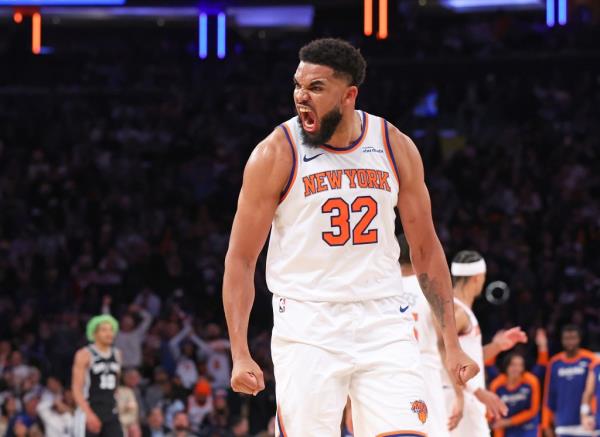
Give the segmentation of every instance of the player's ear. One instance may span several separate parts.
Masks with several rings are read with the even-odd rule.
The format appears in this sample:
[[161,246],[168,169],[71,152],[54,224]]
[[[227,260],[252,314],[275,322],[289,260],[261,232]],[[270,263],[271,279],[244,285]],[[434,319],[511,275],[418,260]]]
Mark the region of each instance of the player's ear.
[[356,100],[358,93],[358,87],[356,86],[349,86],[346,90],[344,94],[343,103],[346,104],[353,104]]

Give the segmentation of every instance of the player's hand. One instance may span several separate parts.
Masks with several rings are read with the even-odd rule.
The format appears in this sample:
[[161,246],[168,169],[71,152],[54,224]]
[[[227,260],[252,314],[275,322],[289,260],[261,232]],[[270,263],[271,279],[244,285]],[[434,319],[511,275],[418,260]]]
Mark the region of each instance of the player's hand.
[[587,415],[581,417],[581,423],[585,431],[594,431],[596,425],[594,416]]
[[231,386],[234,392],[256,395],[265,388],[263,372],[254,360],[248,356],[247,358],[241,358],[234,361],[231,380]]
[[455,349],[446,350],[447,369],[451,377],[459,386],[463,386],[480,371],[479,367],[459,346]]
[[450,415],[448,419],[448,424],[447,422],[448,430],[450,431],[454,430],[458,425],[463,416],[464,404],[464,396],[459,396],[454,399]]
[[102,425],[97,415],[92,412],[90,414],[86,414],[86,426],[88,430],[92,433],[96,433],[94,434],[100,433]]
[[493,338],[492,342],[498,346],[501,351],[505,351],[510,349],[518,343],[527,343],[527,334],[519,327],[514,327],[508,330],[502,330],[496,333]]
[[504,418],[502,419],[501,419],[494,421],[492,425],[492,429],[501,429],[510,426],[510,420],[508,419]]
[[482,389],[478,389],[474,394],[478,400],[484,404],[494,420],[500,420],[508,414],[508,408],[504,402],[494,393],[488,390]]

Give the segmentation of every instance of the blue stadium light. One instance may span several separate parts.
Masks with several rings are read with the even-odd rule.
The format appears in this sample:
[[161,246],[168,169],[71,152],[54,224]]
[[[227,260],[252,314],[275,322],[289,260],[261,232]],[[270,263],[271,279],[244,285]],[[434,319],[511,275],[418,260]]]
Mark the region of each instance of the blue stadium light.
[[224,59],[226,55],[226,14],[222,12],[218,14],[218,38],[217,55],[219,59]]
[[558,21],[560,25],[565,25],[567,22],[567,0],[559,0],[558,5]]
[[554,0],[546,0],[546,18],[547,26],[552,28],[555,24],[555,15]]
[[202,59],[206,59],[208,55],[207,28],[208,27],[207,14],[202,12],[199,16],[199,57]]
[[70,5],[87,6],[85,5],[94,6],[103,6],[124,5],[127,0],[0,0],[0,6],[66,6]]

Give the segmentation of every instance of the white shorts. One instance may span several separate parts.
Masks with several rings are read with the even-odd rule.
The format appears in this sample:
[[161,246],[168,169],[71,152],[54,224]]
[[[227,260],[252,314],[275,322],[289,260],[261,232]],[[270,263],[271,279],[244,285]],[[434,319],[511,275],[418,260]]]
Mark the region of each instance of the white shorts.
[[426,399],[429,415],[426,425],[426,429],[428,437],[450,437],[450,432],[448,429],[448,420],[449,416],[445,401],[442,379],[442,370],[424,365],[423,368],[423,374],[426,384]]
[[[464,405],[463,416],[457,427],[449,433],[453,437],[490,437],[490,429],[486,419],[486,408],[472,393],[464,392]],[[454,389],[451,387],[445,387],[444,391],[446,399],[446,405],[449,411],[452,407],[455,397]]]
[[277,436],[290,437],[339,437],[344,407],[348,396],[351,397],[354,437],[425,437],[425,422],[427,418],[427,407],[424,401],[424,381],[421,374],[419,353],[413,331],[413,323],[411,313],[399,311],[402,303],[399,297],[349,303],[303,302],[273,296],[274,322],[272,341],[272,353],[275,373],[277,404]]

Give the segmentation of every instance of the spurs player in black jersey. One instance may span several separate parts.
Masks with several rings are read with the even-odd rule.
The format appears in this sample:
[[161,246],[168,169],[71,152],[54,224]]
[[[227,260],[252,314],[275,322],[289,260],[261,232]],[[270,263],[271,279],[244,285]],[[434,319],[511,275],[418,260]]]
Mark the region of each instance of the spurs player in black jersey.
[[75,437],[122,437],[123,435],[117,412],[117,408],[115,396],[121,369],[121,358],[120,353],[113,345],[113,341],[118,329],[118,322],[108,314],[92,318],[87,326],[87,337],[91,344],[78,350],[75,356],[72,374],[72,387],[73,395],[78,406],[78,414],[75,429]]

